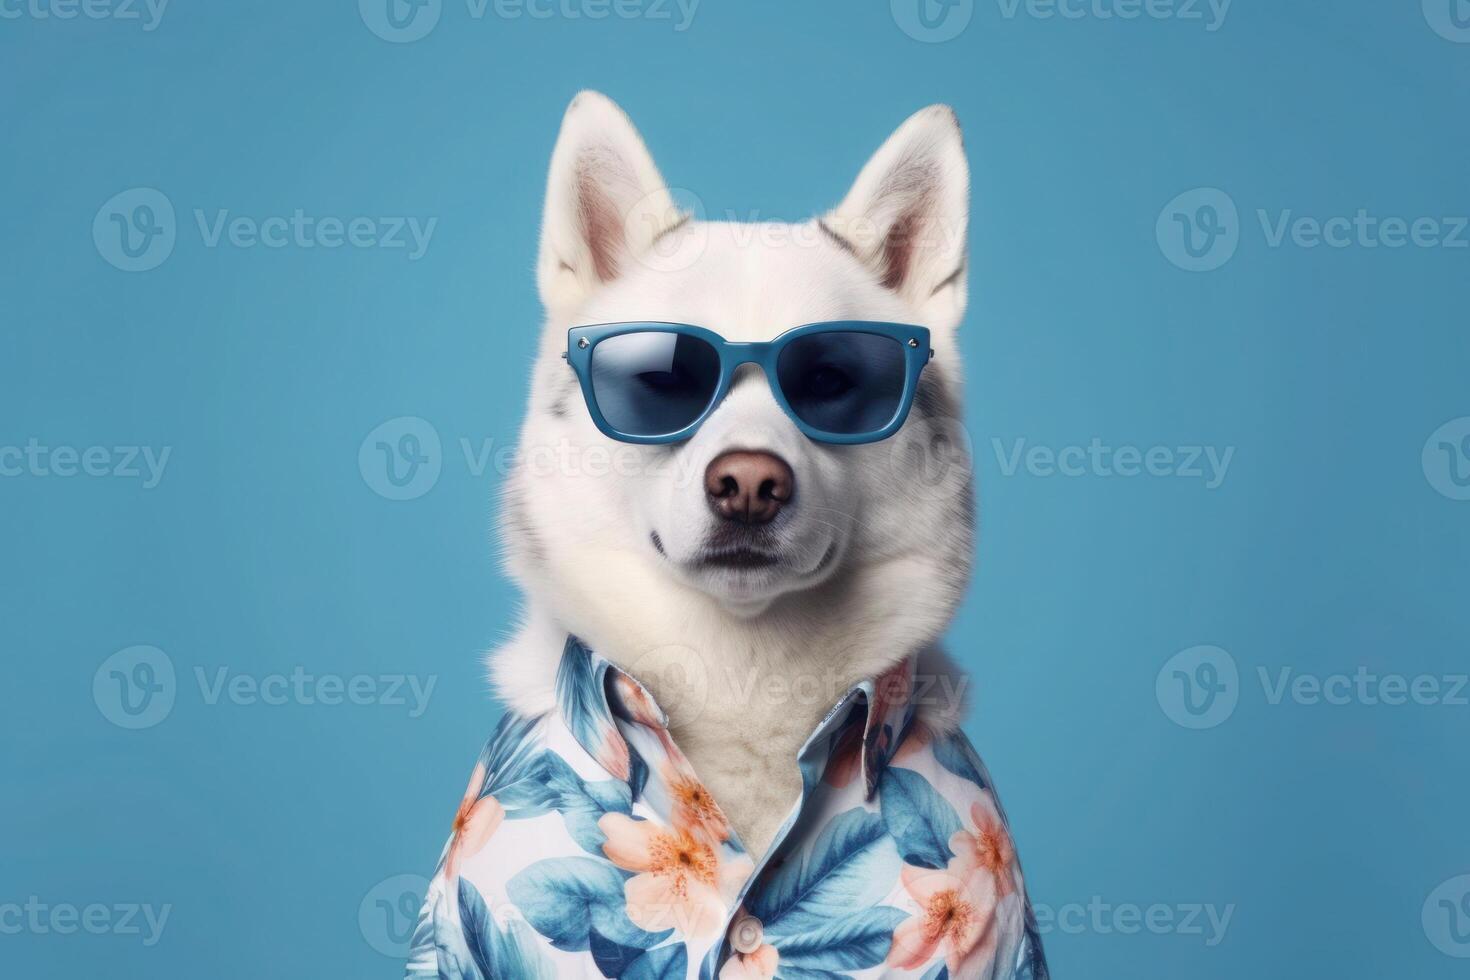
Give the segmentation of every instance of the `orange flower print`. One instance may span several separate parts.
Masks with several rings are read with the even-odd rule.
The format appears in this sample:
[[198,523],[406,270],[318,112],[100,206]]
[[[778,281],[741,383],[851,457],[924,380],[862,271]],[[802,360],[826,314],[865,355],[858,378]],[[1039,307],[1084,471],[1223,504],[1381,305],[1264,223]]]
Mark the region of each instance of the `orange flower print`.
[[944,870],[929,870],[905,864],[900,872],[904,887],[919,908],[918,913],[897,927],[886,962],[897,970],[915,970],[927,965],[942,954],[951,977],[960,980],[980,976],[985,962],[994,956],[997,942],[995,927],[996,897],[991,879],[983,874],[957,874],[956,861]]
[[649,820],[638,820],[614,811],[599,818],[598,826],[607,839],[603,846],[604,854],[619,867],[636,873],[624,886],[628,917],[641,928],[653,932],[673,927],[690,937],[705,938],[716,935],[741,886],[753,870],[750,858],[722,859],[718,846],[682,828],[670,828]]
[[663,721],[662,713],[645,689],[626,675],[618,674],[614,681],[616,693],[620,703],[633,721],[654,734],[659,740],[666,756],[677,758],[681,755]]
[[453,822],[453,836],[445,862],[445,879],[453,881],[464,861],[479,853],[484,848],[503,820],[505,810],[493,796],[479,796],[486,779],[486,769],[482,763],[475,768]]
[[1015,849],[1006,827],[991,797],[987,794],[971,806],[971,817],[974,827],[973,831],[957,831],[950,839],[949,846],[957,856],[953,863],[962,875],[978,870],[992,877],[998,900],[1017,890]]
[[727,841],[731,834],[729,823],[710,792],[696,776],[686,768],[671,762],[662,767],[663,777],[672,801],[672,819],[675,826],[687,829],[716,843]]
[[662,728],[661,713],[642,686],[626,675],[618,673],[613,677],[618,699],[631,718],[639,724],[652,729]]

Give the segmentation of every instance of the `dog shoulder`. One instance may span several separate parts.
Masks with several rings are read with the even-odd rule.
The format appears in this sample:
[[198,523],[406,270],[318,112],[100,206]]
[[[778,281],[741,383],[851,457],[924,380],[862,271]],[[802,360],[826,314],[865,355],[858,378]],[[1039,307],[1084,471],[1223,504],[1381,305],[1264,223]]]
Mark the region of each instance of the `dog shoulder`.
[[515,633],[506,642],[487,653],[484,658],[492,691],[508,710],[525,717],[537,717],[552,712],[556,706],[555,686],[565,634],[551,619],[532,610],[527,612]]

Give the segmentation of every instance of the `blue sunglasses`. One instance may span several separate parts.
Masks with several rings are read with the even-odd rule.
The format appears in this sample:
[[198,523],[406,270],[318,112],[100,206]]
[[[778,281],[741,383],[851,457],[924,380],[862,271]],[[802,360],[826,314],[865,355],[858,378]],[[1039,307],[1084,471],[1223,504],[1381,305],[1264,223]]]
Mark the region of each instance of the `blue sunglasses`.
[[809,324],[788,330],[769,342],[731,343],[709,329],[681,324],[640,321],[570,328],[565,357],[577,374],[593,422],[608,437],[633,444],[666,444],[690,438],[726,396],[737,367],[750,362],[763,368],[777,403],[809,439],[827,444],[859,444],[883,440],[901,428],[910,410],[921,373],[932,355],[927,327],[882,322],[838,321]]

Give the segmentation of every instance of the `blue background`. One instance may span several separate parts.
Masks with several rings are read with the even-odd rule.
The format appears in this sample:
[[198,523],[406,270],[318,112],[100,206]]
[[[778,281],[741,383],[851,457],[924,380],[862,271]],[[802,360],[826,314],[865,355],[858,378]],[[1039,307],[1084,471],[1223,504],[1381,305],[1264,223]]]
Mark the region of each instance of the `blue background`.
[[[565,102],[582,86],[605,90],[629,109],[670,182],[696,190],[711,215],[800,219],[836,202],[881,139],[916,107],[944,100],[960,112],[974,169],[972,303],[963,334],[982,506],[978,572],[950,641],[976,679],[969,730],[1001,786],[1037,905],[1235,905],[1226,936],[1051,928],[1045,942],[1057,977],[1463,977],[1467,963],[1436,950],[1420,916],[1431,890],[1470,869],[1467,706],[1269,703],[1256,672],[1463,674],[1470,505],[1437,492],[1419,454],[1439,425],[1470,413],[1467,249],[1270,247],[1255,214],[1439,217],[1468,214],[1470,46],[1439,36],[1415,3],[1236,2],[1218,31],[1199,21],[1039,18],[982,0],[958,38],[931,44],[905,33],[886,2],[705,0],[685,32],[666,19],[475,18],[456,0],[422,41],[392,44],[371,33],[353,2],[176,3],[152,32],[131,20],[0,19],[0,445],[173,447],[162,482],[21,472],[1,479],[0,902],[171,904],[163,936],[0,934],[0,971],[9,976],[388,977],[402,968],[370,943],[380,881],[432,870],[473,756],[496,719],[479,660],[512,623],[517,597],[496,563],[496,470],[473,473],[459,443],[513,445],[540,315],[532,276],[545,167]],[[237,215],[437,216],[429,250],[205,247],[193,209]],[[1085,446],[1094,436],[1111,445],[1235,447],[1226,480],[1005,474],[991,442]],[[396,705],[207,704],[193,670],[263,676],[300,667],[315,675],[412,674],[438,681],[422,717]],[[92,222],[105,200],[133,186],[160,189],[179,212],[175,251],[151,272],[120,272],[93,246]],[[1226,648],[1240,668],[1239,706],[1223,725],[1195,732],[1174,724],[1155,695],[1155,678],[1173,654],[1203,643]],[[1155,221],[1173,196],[1216,186],[1240,206],[1239,253],[1213,273],[1181,271],[1156,241]],[[415,500],[385,500],[358,469],[358,447],[374,426],[401,415],[426,418],[443,440],[441,479]],[[93,695],[93,674],[112,653],[139,643],[164,650],[179,675],[172,714],[144,731],[116,727]]]

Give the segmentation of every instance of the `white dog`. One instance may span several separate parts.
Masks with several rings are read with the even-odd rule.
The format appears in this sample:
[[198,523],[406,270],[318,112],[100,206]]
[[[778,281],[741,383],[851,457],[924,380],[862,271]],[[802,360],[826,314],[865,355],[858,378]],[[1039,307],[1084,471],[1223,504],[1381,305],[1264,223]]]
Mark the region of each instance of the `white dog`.
[[[972,470],[958,423],[960,380],[955,333],[965,308],[968,171],[954,113],[934,106],[907,120],[863,169],[843,202],[822,218],[798,225],[703,222],[681,213],[629,119],[604,96],[583,92],[569,106],[551,163],[537,278],[547,313],[518,460],[503,499],[509,568],[526,594],[525,616],[514,639],[490,656],[493,683],[510,709],[476,765],[415,934],[411,978],[548,977],[931,977],[1045,980],[1046,969],[1013,845],[983,766],[958,729],[964,685],[935,647],[967,584],[974,534]],[[611,390],[629,419],[687,396],[683,423],[636,431],[614,422],[599,390],[599,357],[627,370]],[[632,323],[658,357],[603,355]],[[799,405],[880,421],[860,429],[815,424]],[[670,335],[697,338],[720,363],[681,361]],[[819,338],[789,374],[780,359],[807,337]]]
[[[929,107],[907,120],[866,165],[843,202],[826,217],[798,226],[686,221],[628,116],[601,94],[584,91],[570,105],[551,161],[537,279],[547,314],[521,445],[522,463],[506,485],[504,537],[511,571],[528,598],[520,634],[490,658],[497,694],[524,715],[549,709],[561,639],[570,632],[645,682],[669,716],[671,732],[753,853],[764,849],[798,793],[795,752],[841,693],[913,652],[930,649],[947,626],[969,579],[974,529],[971,471],[954,440],[961,380],[956,331],[965,309],[969,176],[957,119],[947,106]],[[594,427],[563,354],[570,325],[655,320],[704,325],[732,341],[769,340],[794,325],[847,319],[909,322],[929,327],[935,351],[909,422],[889,440],[863,446],[827,446],[805,439],[775,403],[764,377],[749,371],[694,437],[679,445],[641,447],[612,443]],[[780,562],[745,569],[703,560],[726,522],[709,507],[704,476],[711,463],[734,450],[774,455],[791,467],[796,492],[768,533]],[[925,709],[946,729],[958,723],[963,682],[936,683]]]

